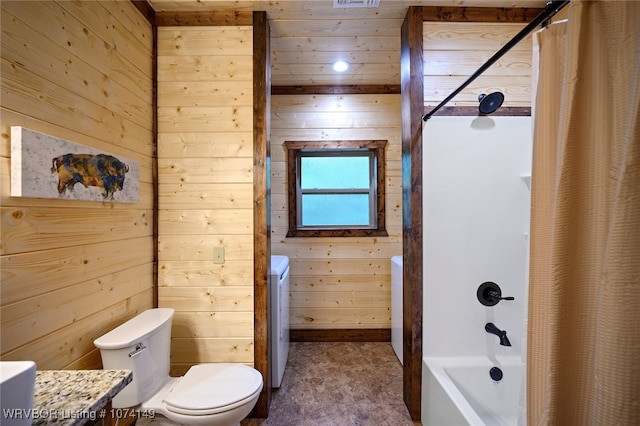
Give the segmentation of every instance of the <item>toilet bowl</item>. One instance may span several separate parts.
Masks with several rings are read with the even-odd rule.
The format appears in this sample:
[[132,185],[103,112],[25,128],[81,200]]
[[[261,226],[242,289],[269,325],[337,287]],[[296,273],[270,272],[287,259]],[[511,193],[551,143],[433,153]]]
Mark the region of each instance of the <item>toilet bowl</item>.
[[94,341],[95,346],[100,349],[104,369],[129,369],[133,371],[133,381],[111,401],[113,408],[134,408],[139,418],[136,424],[170,424],[227,426],[236,425],[250,413],[257,401],[263,386],[263,376],[255,369],[242,364],[220,363],[209,363],[192,366],[183,377],[169,377],[170,334],[174,309],[159,308],[147,310]]
[[170,378],[164,387],[148,400],[141,403],[140,408],[141,418],[145,420],[136,424],[153,424],[157,426],[164,424],[202,425],[221,426],[236,425],[249,414],[255,405],[262,389],[262,376],[254,369],[240,364],[202,364],[194,366],[181,378]]

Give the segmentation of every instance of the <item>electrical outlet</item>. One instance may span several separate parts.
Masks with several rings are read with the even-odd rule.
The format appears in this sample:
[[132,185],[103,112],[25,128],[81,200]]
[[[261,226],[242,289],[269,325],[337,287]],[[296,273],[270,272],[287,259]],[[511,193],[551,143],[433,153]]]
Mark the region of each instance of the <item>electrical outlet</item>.
[[213,263],[216,264],[223,264],[225,259],[225,250],[224,246],[215,246],[217,247],[213,247]]

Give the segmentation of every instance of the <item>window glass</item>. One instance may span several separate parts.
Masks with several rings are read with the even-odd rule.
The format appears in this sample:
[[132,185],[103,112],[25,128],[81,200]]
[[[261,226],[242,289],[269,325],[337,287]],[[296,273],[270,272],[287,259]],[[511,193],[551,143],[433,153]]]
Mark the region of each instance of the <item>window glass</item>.
[[307,194],[302,196],[302,226],[369,226],[370,222],[369,195],[368,194]]
[[301,161],[301,189],[330,189],[369,188],[370,182],[370,166],[371,156],[338,155],[337,154],[326,156],[302,156]]

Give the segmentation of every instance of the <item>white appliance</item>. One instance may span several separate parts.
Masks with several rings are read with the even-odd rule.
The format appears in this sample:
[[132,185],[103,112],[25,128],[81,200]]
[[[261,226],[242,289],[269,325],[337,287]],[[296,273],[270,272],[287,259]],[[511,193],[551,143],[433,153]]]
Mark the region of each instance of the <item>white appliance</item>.
[[391,326],[391,337],[392,347],[400,362],[403,363],[403,256],[398,255],[391,258]]
[[288,256],[274,255],[271,258],[271,266],[270,270],[271,280],[270,296],[271,300],[271,336],[272,340],[271,385],[274,388],[279,388],[281,384],[287,361],[289,349],[290,336],[289,331],[289,260]]

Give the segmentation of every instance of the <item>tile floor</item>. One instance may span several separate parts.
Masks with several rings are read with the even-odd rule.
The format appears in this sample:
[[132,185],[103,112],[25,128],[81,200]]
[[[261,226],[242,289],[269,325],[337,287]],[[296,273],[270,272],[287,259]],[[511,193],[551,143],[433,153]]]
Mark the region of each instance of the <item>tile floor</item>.
[[337,343],[292,343],[281,388],[272,390],[272,400],[268,419],[245,419],[241,424],[247,426],[412,426],[421,424],[412,422],[402,398],[402,368],[389,343],[360,343],[341,342]]

